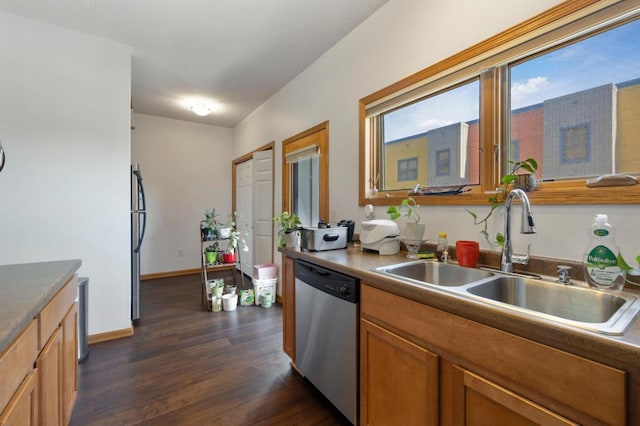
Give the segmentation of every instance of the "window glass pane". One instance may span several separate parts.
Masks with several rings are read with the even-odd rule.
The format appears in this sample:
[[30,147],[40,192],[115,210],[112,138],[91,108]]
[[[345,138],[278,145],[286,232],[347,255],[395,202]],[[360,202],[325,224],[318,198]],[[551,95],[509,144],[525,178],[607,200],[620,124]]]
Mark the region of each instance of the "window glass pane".
[[316,226],[319,221],[319,155],[292,163],[292,181],[293,211],[300,219],[304,226]]
[[588,177],[611,173],[636,173],[640,171],[640,146],[636,141],[640,128],[640,21],[634,21],[510,67],[511,140],[519,140],[519,160],[533,157],[539,162],[538,177],[557,179]]
[[398,174],[397,181],[416,181],[418,172],[417,169],[418,159],[415,157],[408,159],[403,159],[398,161]]
[[[411,189],[418,183],[424,187],[479,183],[479,107],[480,103],[479,80],[472,81],[381,115],[383,140],[381,158],[383,172],[380,181],[382,190]],[[399,179],[402,175],[398,169],[403,160],[416,159],[416,174],[413,179]],[[446,167],[437,154],[447,150],[446,171],[439,167]]]

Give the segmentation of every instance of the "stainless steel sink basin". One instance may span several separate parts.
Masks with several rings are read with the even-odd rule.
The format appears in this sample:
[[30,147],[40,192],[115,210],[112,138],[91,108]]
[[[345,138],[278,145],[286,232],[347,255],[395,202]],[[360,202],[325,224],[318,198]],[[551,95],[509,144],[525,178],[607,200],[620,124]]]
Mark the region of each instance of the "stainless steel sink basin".
[[530,319],[536,319],[606,334],[621,335],[627,327],[640,311],[640,297],[629,292],[609,292],[578,286],[567,286],[550,281],[515,275],[506,275],[501,272],[462,267],[454,264],[446,264],[424,260],[410,261],[374,269],[375,272],[412,284],[435,288],[439,291],[447,293]]
[[376,268],[375,271],[388,275],[409,280],[415,283],[449,287],[465,285],[474,282],[493,276],[491,272],[477,269],[461,267],[456,265],[439,263],[431,261],[418,260],[385,267]]
[[628,293],[608,292],[518,277],[504,276],[496,276],[494,279],[465,288],[468,293],[488,301],[506,305],[510,308],[526,314],[545,318],[591,330],[609,334],[622,334],[625,328],[635,316],[639,309],[638,299],[633,295]]

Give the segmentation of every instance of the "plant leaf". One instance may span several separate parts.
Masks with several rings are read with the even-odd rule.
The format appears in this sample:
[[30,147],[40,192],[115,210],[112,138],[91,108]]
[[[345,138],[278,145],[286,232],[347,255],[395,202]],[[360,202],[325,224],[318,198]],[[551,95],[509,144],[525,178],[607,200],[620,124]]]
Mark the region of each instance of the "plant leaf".
[[525,162],[533,169],[532,172],[533,173],[537,170],[538,166],[538,165],[537,161],[533,158],[528,158]]
[[628,271],[632,269],[627,263],[622,256],[620,252],[619,252],[617,256],[617,258],[618,266],[625,271]]
[[534,171],[533,167],[526,163],[523,163],[521,167],[522,168],[530,172],[531,173],[535,173],[535,169]]
[[516,176],[514,175],[506,175],[501,179],[503,184],[507,185],[512,182],[516,179]]
[[465,209],[474,219],[475,221],[477,218],[477,214],[467,209]]

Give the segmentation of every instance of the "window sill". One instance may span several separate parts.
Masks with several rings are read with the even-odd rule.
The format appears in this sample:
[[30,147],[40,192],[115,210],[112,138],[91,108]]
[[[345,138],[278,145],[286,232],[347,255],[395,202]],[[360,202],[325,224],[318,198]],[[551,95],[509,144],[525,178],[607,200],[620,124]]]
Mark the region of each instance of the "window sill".
[[[640,185],[594,188],[570,186],[564,183],[541,183],[539,188],[527,194],[532,204],[543,205],[578,205],[601,204],[640,204]],[[457,195],[442,195],[412,196],[419,205],[489,205],[488,199],[494,194],[480,192],[475,187],[472,191]],[[376,197],[366,197],[360,201],[360,205],[372,204],[377,206],[398,205],[408,194],[404,191],[380,192]]]

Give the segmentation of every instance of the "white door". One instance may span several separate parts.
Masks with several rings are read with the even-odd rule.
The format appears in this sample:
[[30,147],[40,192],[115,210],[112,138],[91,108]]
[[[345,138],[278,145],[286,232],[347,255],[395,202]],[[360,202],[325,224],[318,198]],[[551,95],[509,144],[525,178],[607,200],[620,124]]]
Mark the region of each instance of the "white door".
[[254,264],[273,263],[273,257],[273,150],[266,150],[253,153],[253,240]]
[[240,235],[239,247],[240,253],[240,270],[251,277],[253,266],[253,233],[252,226],[253,220],[252,216],[253,200],[252,182],[253,168],[253,164],[252,159],[236,165],[236,227]]

